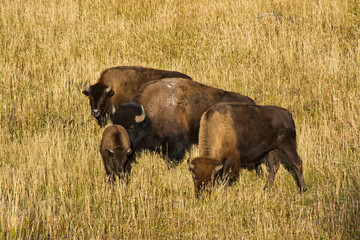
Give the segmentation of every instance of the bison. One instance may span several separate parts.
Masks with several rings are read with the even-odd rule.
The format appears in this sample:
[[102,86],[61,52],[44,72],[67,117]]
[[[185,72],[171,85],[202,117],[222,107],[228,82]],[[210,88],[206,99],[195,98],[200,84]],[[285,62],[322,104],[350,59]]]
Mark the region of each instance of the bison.
[[130,164],[132,157],[132,152],[130,139],[128,134],[122,126],[113,124],[104,129],[100,146],[100,153],[102,157],[104,166],[108,177],[110,181],[114,181],[116,175],[121,179],[126,173],[130,173]]
[[217,103],[222,102],[240,102],[246,104],[255,104],[254,100],[246,96],[236,93],[226,91],[201,84],[188,79],[178,78],[167,78],[145,84],[140,90],[136,97],[129,103],[119,105],[111,118],[113,123],[121,125],[126,129],[129,134],[134,151],[141,149],[160,150],[165,160],[169,163],[176,164],[183,159],[186,149],[192,144],[197,142],[201,116],[208,108]]
[[91,113],[96,119],[98,124],[102,127],[106,125],[108,117],[111,112],[112,105],[117,106],[120,104],[128,102],[136,95],[142,84],[158,79],[165,78],[182,77],[180,78],[192,79],[188,75],[175,71],[169,71],[137,66],[120,66],[118,67],[108,68],[101,73],[101,75],[96,84],[92,85],[89,88],[86,80],[84,84],[83,94],[89,97],[91,109]]
[[[202,115],[200,123],[199,140],[199,156],[188,162],[189,167],[193,175],[196,196],[199,197],[204,190],[210,191],[211,186],[218,177],[224,180],[230,184],[238,179],[240,168],[248,166],[253,166],[259,164],[262,158],[271,151],[276,150],[282,151],[287,157],[289,165],[294,171],[299,189],[301,193],[306,191],[303,174],[302,165],[302,161],[298,155],[297,150],[295,125],[291,113],[285,109],[279,107],[271,106],[247,105],[235,103],[222,103],[214,105],[210,108]],[[269,164],[271,167],[269,176],[267,186],[271,187],[280,164],[280,161],[275,153],[268,158]]]

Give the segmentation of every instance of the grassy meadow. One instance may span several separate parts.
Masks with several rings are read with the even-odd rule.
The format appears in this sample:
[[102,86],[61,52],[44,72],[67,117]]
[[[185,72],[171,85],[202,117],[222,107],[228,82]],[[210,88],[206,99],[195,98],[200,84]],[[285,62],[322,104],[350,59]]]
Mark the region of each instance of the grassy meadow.
[[[321,1],[279,0],[262,1],[228,0],[211,1],[207,0],[110,1],[88,0],[40,1],[0,0],[0,239],[360,239],[360,2],[356,0],[325,0]],[[249,96],[259,104],[281,106],[292,112],[297,128],[298,152],[303,161],[305,182],[309,191],[300,195],[292,175],[281,165],[272,189],[263,192],[268,173],[262,178],[257,177],[255,171],[242,170],[238,183],[229,188],[217,187],[209,197],[201,201],[195,198],[191,175],[185,161],[175,168],[169,170],[158,154],[147,151],[139,152],[128,184],[117,183],[112,187],[105,182],[105,172],[98,149],[103,131],[91,116],[88,100],[81,92],[84,81],[95,83],[103,69],[119,65],[136,65],[180,71],[189,75],[196,81]],[[276,16],[258,17],[263,12],[276,12]],[[197,146],[185,156],[197,157]]]

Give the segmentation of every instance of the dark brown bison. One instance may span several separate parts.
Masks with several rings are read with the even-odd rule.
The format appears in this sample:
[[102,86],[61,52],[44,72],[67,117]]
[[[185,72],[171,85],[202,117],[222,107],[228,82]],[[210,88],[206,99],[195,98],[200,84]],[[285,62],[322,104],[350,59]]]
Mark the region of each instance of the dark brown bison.
[[130,172],[130,164],[132,152],[131,146],[130,139],[127,132],[122,126],[113,124],[104,129],[100,146],[100,153],[102,157],[107,176],[108,176],[110,181],[115,181],[115,174],[121,179],[125,174]]
[[120,66],[118,67],[109,68],[103,71],[97,83],[88,87],[86,80],[84,84],[83,94],[89,97],[91,109],[91,113],[96,119],[100,126],[105,126],[113,104],[115,107],[120,104],[128,102],[136,95],[142,84],[158,79],[165,78],[181,77],[182,78],[191,79],[189,76],[180,72],[155,69],[136,66]]
[[239,102],[247,104],[256,104],[251,98],[233,92],[229,92],[204,85],[189,79],[175,78],[166,78],[143,85],[138,94],[131,103],[122,104],[118,106],[112,117],[113,123],[121,125],[128,131],[134,151],[144,148],[154,150],[156,149],[162,152],[164,159],[168,160],[173,163],[176,163],[184,157],[185,151],[192,143],[197,143],[201,115],[211,106],[220,102]]
[[[297,153],[296,135],[295,126],[291,113],[285,109],[273,106],[246,105],[234,103],[221,103],[213,106],[204,113],[201,118],[199,136],[199,157],[187,162],[193,174],[196,195],[198,196],[203,189],[209,190],[214,181],[218,177],[225,179],[230,183],[236,181],[239,175],[239,170],[244,167],[257,165],[265,155],[274,150],[279,150],[283,152],[287,158],[290,166],[294,171],[299,189],[301,193],[306,191],[303,175],[302,162]],[[273,183],[280,162],[274,153],[268,160],[271,167],[267,185],[270,187]]]

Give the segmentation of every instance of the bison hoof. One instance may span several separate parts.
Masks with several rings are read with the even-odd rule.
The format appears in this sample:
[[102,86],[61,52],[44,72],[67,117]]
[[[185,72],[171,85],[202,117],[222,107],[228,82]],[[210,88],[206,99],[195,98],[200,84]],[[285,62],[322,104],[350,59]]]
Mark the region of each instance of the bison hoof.
[[307,191],[307,189],[304,185],[304,187],[300,187],[299,193],[301,194]]

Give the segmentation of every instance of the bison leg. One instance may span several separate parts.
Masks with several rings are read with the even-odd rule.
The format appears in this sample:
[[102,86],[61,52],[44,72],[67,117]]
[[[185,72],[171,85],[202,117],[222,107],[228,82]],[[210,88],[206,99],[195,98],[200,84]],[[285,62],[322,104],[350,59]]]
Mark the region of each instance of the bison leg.
[[187,136],[182,136],[181,138],[179,137],[169,139],[165,145],[165,149],[164,146],[162,150],[163,157],[167,164],[174,165],[178,165],[181,161],[184,158],[186,149],[189,147],[189,140]]
[[224,180],[227,181],[228,185],[230,186],[235,182],[237,181],[239,177],[240,167],[240,162],[238,159],[240,158],[237,156],[235,157],[233,156],[229,157],[227,157],[224,161],[223,174]]
[[280,160],[277,154],[277,152],[278,151],[275,150],[271,151],[267,154],[266,159],[269,170],[269,174],[267,183],[264,188],[265,191],[267,188],[271,188],[271,187],[273,184],[275,177],[280,165]]
[[[274,180],[276,173],[280,165],[280,161],[281,162],[277,155],[277,150],[272,150],[274,151],[269,152],[262,161],[255,165],[256,173],[258,177],[263,177],[263,170],[261,164],[264,163],[265,163],[267,167],[270,171],[274,171],[276,172],[271,175],[275,175],[272,177],[272,181]],[[271,187],[272,183],[268,186]]]
[[263,172],[261,164],[261,162],[257,164],[256,165],[255,167],[257,176],[261,178],[263,177]]
[[296,144],[293,140],[292,143],[285,145],[285,146],[282,150],[287,157],[290,164],[295,174],[296,179],[299,189],[300,193],[302,193],[306,191],[307,190],[305,185],[304,180],[302,166],[302,161],[298,155],[296,149]]

